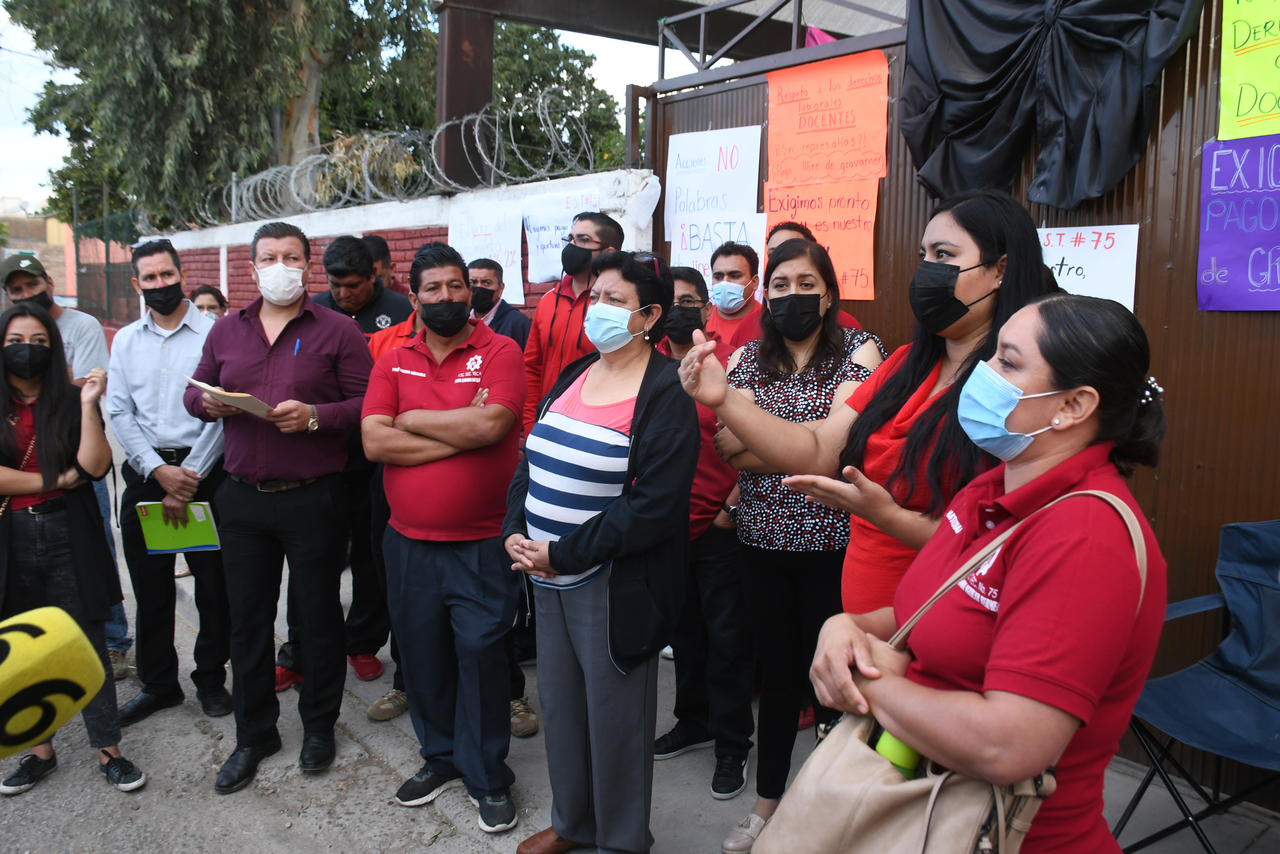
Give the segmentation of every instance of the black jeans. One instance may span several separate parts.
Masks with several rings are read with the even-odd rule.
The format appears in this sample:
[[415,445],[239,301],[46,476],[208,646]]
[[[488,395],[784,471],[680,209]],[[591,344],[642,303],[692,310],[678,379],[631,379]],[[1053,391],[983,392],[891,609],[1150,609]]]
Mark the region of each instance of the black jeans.
[[817,705],[808,674],[816,648],[817,638],[825,620],[841,611],[841,579],[844,551],[780,551],[743,545],[747,605],[762,675],[758,733],[757,793],[761,798],[776,799],[782,796],[790,769],[792,751],[797,732],[798,713],[812,702],[818,724],[829,723],[839,718],[840,713]]
[[[36,608],[51,606],[60,608],[68,613],[86,634],[104,669],[105,680],[101,688],[81,712],[91,747],[100,748],[118,744],[121,737],[112,667],[108,659],[103,621],[86,622],[71,556],[69,525],[65,509],[34,516],[25,509],[10,511],[12,517],[5,596],[1,618],[8,618]],[[104,536],[102,530],[84,532],[81,536]]]
[[751,706],[752,684],[752,663],[746,609],[742,587],[743,562],[736,531],[712,527],[690,544],[687,577],[683,604],[671,643],[675,654],[676,689],[675,714],[681,725],[701,736],[710,735],[716,739],[716,754],[746,756],[750,751],[754,726]]
[[[124,552],[137,605],[135,624],[137,670],[145,692],[158,696],[181,695],[178,655],[174,646],[176,587],[174,576],[175,555],[148,555],[136,507],[139,502],[161,501],[167,493],[154,478],[144,479],[126,462],[121,471],[126,485],[120,508],[120,520]],[[199,616],[199,628],[194,649],[195,669],[190,676],[199,693],[214,690],[225,686],[230,640],[230,619],[222,550],[186,552],[185,558],[196,583],[194,597]],[[212,502],[225,477],[220,461],[199,484],[194,500]],[[221,523],[215,508],[215,522]]]
[[276,493],[259,492],[255,486],[227,477],[217,494],[231,619],[231,659],[233,671],[233,696],[239,746],[262,745],[276,738],[279,704],[274,691],[274,624],[284,559],[288,559],[306,679],[301,688],[299,712],[306,733],[330,733],[338,716],[346,673],[342,610],[339,592],[347,539],[347,498],[342,476],[333,473],[294,489]]

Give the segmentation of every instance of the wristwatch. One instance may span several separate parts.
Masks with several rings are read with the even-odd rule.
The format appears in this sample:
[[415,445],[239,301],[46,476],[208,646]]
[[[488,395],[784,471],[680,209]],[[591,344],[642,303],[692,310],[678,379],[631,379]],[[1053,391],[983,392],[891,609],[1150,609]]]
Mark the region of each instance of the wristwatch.
[[721,508],[736,525],[738,510],[738,506],[725,503]]
[[316,407],[313,405],[308,405],[310,416],[307,425],[307,432],[315,432],[319,427]]

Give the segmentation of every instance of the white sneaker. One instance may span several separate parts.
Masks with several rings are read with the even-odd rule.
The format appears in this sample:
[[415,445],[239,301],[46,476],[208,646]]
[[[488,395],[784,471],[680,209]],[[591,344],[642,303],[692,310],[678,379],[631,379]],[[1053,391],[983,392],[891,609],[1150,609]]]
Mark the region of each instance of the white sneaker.
[[660,652],[660,658],[667,660],[674,660],[674,655],[673,648],[669,645],[663,648]]
[[722,853],[727,854],[743,854],[751,851],[756,840],[768,821],[755,814],[751,813],[730,831],[722,844]]

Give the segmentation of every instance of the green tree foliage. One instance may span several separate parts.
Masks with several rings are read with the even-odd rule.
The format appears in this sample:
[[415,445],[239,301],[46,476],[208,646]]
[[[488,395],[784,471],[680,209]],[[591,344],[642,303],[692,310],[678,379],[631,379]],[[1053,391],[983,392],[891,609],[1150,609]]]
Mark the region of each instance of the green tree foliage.
[[[108,185],[113,212],[136,206],[145,209],[157,224],[180,223],[235,172],[241,175],[296,161],[335,136],[435,126],[436,22],[427,0],[70,0],[2,0],[9,13],[59,65],[75,72],[77,80],[69,85],[48,84],[30,119],[39,131],[68,136],[72,150],[64,166],[51,175],[50,210],[70,222],[72,215],[72,187],[78,187],[81,221],[100,214],[102,184]],[[552,31],[499,23],[495,35],[495,104],[507,109],[549,87],[561,88],[590,131],[598,169],[621,163],[622,146],[615,101],[596,87],[587,73],[592,56],[562,45]],[[517,141],[536,149],[540,131],[530,126]]]

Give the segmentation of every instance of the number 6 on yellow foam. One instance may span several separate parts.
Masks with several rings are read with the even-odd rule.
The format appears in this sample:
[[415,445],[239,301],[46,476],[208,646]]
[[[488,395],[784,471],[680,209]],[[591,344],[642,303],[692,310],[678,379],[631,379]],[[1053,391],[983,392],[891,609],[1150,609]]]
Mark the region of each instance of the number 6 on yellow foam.
[[23,613],[0,623],[0,758],[10,756],[47,739],[89,702],[100,689],[105,680],[104,666],[85,635],[73,619],[63,609],[45,607]]

